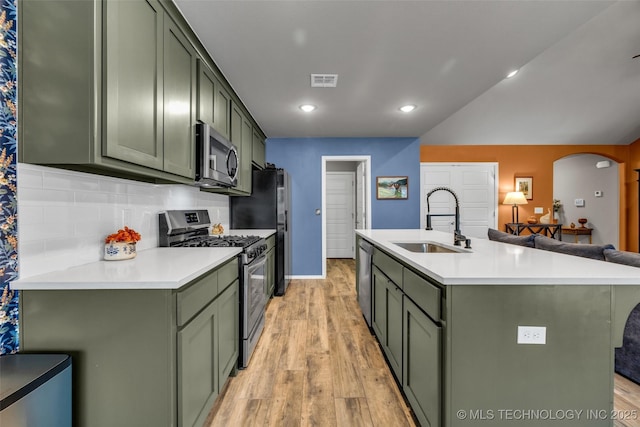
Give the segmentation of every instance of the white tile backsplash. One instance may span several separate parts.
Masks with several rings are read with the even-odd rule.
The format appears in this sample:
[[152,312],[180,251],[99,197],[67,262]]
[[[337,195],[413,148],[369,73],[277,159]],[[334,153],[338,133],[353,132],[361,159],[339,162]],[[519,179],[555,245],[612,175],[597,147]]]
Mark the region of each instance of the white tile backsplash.
[[18,225],[20,277],[23,278],[100,260],[102,259],[104,238],[126,225],[143,235],[136,249],[142,250],[158,246],[158,213],[167,209],[208,209],[212,222],[219,222],[228,230],[230,221],[228,196],[200,191],[197,187],[173,184],[159,185],[20,163],[18,167]]

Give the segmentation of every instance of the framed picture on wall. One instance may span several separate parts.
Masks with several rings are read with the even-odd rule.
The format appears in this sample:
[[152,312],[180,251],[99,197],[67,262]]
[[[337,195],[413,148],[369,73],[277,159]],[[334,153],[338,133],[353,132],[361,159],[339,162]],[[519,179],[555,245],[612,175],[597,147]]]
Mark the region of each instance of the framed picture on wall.
[[408,176],[378,176],[376,179],[376,198],[382,200],[389,200],[408,199]]
[[515,187],[514,191],[520,191],[524,194],[526,199],[529,200],[533,199],[532,184],[533,177],[515,177]]

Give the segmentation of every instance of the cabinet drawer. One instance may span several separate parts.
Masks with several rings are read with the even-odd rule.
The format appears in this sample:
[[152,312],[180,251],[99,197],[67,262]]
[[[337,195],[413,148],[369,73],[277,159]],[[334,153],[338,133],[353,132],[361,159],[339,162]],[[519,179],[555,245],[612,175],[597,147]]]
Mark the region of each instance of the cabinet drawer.
[[216,270],[218,273],[218,291],[221,292],[223,291],[232,283],[239,278],[238,262],[237,258],[233,258],[233,259],[221,267]]
[[218,272],[221,270],[215,270],[197,279],[183,291],[178,292],[177,297],[177,323],[179,327],[184,325],[199,312],[218,296]]
[[405,267],[403,281],[405,294],[410,298],[424,311],[432,318],[436,320],[441,320],[441,289],[427,280]]
[[375,248],[373,256],[373,264],[379,268],[383,273],[397,285],[402,288],[403,278],[402,272],[403,268],[400,263],[389,256]]

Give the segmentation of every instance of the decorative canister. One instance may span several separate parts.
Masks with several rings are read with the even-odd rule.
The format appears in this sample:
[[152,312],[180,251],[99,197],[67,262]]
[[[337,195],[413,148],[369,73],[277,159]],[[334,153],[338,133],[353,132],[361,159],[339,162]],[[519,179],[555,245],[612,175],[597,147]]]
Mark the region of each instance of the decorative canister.
[[113,241],[108,243],[105,243],[104,260],[124,260],[133,258],[137,256],[136,249],[136,242],[119,242]]

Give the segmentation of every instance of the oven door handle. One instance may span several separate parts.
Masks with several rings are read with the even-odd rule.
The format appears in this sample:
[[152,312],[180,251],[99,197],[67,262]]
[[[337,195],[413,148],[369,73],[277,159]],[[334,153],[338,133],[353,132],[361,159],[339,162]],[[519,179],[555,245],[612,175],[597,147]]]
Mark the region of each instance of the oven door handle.
[[249,264],[245,265],[245,269],[247,269],[247,271],[251,270],[256,269],[266,264],[266,256],[265,254],[261,254],[260,256],[249,263]]

